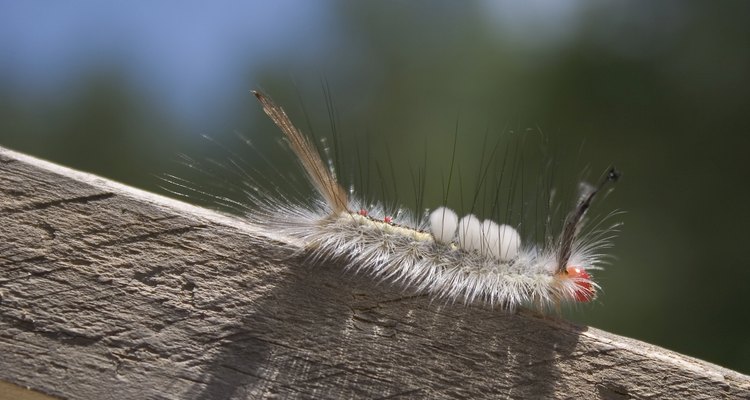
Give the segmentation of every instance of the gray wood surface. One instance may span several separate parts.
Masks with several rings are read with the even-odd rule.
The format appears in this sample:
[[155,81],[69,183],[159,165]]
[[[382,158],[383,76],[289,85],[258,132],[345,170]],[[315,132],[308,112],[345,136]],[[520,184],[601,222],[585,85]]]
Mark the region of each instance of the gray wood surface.
[[606,398],[670,398],[691,399],[750,398],[750,377],[635,340],[525,312],[509,315],[478,306],[444,305],[342,271],[339,265],[310,265],[294,253],[295,248],[237,220],[0,148],[0,379],[59,397],[88,399],[312,397],[319,398]]

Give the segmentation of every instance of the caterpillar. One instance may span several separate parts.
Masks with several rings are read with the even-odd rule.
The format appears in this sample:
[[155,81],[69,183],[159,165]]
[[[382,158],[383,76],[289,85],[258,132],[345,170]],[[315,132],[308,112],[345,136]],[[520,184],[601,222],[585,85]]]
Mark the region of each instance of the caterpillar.
[[[449,302],[482,303],[508,312],[525,305],[540,310],[557,309],[564,303],[585,303],[595,299],[600,288],[589,271],[601,268],[605,249],[610,247],[617,224],[600,230],[591,236],[581,235],[582,223],[591,204],[607,185],[618,180],[620,173],[613,167],[608,169],[596,185],[581,183],[577,201],[564,219],[560,234],[539,244],[524,243],[515,227],[487,219],[482,220],[471,214],[459,218],[456,212],[444,206],[436,208],[419,217],[415,213],[403,212],[388,216],[386,205],[367,203],[352,190],[347,190],[338,182],[330,160],[326,162],[311,139],[295,126],[283,108],[259,91],[252,91],[265,113],[281,131],[314,190],[314,195],[301,202],[280,194],[257,190],[244,192],[245,200],[253,205],[240,204],[247,222],[301,243],[306,256],[314,263],[326,260],[337,260],[348,270],[368,275],[378,282],[390,282],[411,291]],[[178,180],[170,180],[173,184],[185,188]],[[254,179],[244,172],[243,177]]]

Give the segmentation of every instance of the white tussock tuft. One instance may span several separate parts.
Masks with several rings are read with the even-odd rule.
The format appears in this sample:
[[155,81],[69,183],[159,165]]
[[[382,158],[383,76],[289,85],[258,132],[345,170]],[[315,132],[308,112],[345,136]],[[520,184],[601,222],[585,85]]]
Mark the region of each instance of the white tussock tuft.
[[458,239],[459,247],[468,251],[480,251],[482,246],[482,223],[478,218],[470,214],[460,219],[458,226]]
[[458,227],[458,215],[452,210],[445,207],[439,207],[430,213],[429,218],[430,230],[436,241],[445,244],[449,244],[453,242],[456,236],[456,231]]
[[493,221],[489,220],[485,220],[482,225],[482,232],[484,236],[483,243],[483,254],[490,255],[502,261],[506,262],[516,258],[518,256],[521,245],[521,238],[517,231],[512,227],[506,224],[500,225]]

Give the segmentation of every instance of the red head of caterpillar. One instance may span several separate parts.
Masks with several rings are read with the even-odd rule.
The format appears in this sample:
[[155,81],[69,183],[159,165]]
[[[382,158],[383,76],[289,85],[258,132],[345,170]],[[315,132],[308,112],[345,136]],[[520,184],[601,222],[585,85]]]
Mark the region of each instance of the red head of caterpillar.
[[426,293],[449,301],[482,302],[511,311],[521,305],[529,305],[544,309],[568,302],[587,302],[595,298],[598,286],[587,271],[598,267],[602,250],[608,246],[610,228],[601,230],[598,237],[579,237],[581,222],[595,197],[605,185],[618,179],[619,173],[612,167],[597,186],[583,184],[578,202],[566,217],[561,234],[541,247],[523,242],[515,227],[487,219],[482,220],[471,214],[461,217],[447,207],[439,207],[417,222],[407,217],[386,215],[381,205],[367,205],[352,192],[344,190],[313,144],[291,121],[284,110],[262,93],[253,92],[266,113],[281,130],[319,196],[306,204],[291,204],[285,200],[259,196],[255,201],[260,207],[249,212],[247,216],[252,222],[301,241],[314,259],[332,259],[344,261],[346,268],[370,274],[377,279],[397,283],[417,292]]

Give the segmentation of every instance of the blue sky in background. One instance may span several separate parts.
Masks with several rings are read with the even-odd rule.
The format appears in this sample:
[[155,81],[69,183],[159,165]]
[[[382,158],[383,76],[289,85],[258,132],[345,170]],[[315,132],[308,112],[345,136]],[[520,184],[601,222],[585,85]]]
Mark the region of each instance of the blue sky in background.
[[227,90],[232,90],[238,76],[247,77],[253,67],[293,50],[296,57],[310,57],[322,50],[330,33],[330,10],[326,1],[271,1],[267,2],[227,1],[208,7],[197,1],[132,2],[90,1],[78,0],[73,7],[69,2],[5,2],[0,13],[0,85],[20,96],[48,96],[62,93],[94,69],[115,67],[128,80],[155,97],[154,103],[165,104],[188,119],[202,118]]

